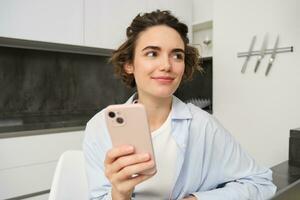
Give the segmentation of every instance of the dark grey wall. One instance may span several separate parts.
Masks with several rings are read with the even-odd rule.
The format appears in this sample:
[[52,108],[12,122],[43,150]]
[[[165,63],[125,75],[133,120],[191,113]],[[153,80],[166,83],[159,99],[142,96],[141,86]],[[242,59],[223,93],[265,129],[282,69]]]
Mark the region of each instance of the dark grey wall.
[[40,115],[94,113],[110,104],[124,102],[132,92],[125,88],[121,82],[114,78],[112,66],[107,63],[107,57],[56,52],[0,47],[0,118],[9,117],[15,117],[27,115]]

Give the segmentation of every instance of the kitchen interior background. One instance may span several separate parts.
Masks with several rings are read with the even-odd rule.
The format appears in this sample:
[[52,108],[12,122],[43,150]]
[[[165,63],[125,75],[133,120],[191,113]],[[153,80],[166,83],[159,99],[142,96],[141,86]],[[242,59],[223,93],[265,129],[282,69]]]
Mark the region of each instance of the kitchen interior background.
[[[288,0],[284,2],[278,0],[254,1],[188,0],[127,0],[125,9],[121,0],[53,0],[35,1],[1,0],[0,5],[0,105],[2,120],[0,139],[0,200],[49,190],[54,170],[60,154],[69,149],[81,149],[85,120],[100,107],[110,103],[120,102],[133,92],[125,89],[114,79],[107,76],[111,71],[110,65],[106,62],[110,52],[118,46],[125,38],[125,29],[136,13],[162,9],[170,10],[189,26],[191,43],[200,49],[203,57],[202,62],[207,74],[198,74],[194,82],[186,85],[177,92],[185,100],[193,98],[190,91],[197,97],[210,99],[212,104],[206,109],[213,113],[251,155],[262,164],[270,167],[288,159],[288,138],[290,129],[300,127],[300,96],[299,92],[300,84],[299,74],[300,68],[299,52],[297,48],[300,44],[300,25],[298,21],[300,4],[298,0]],[[272,48],[276,35],[280,35],[280,46],[294,46],[294,52],[278,54],[269,76],[263,74],[268,61],[266,57],[262,62],[259,70],[256,74],[252,71],[256,61],[255,57],[251,58],[245,74],[240,73],[244,58],[237,58],[237,53],[247,51],[252,36],[257,34],[257,41],[254,49],[259,50],[265,32],[269,34],[268,48]],[[49,122],[49,112],[57,109],[56,117],[51,117],[52,123],[24,127],[24,121],[36,120],[29,111],[37,110],[48,114],[44,121]],[[23,116],[22,121],[8,119],[13,110],[19,108],[23,108],[22,112],[15,113],[15,117]],[[9,129],[7,123],[23,125],[23,129]],[[89,102],[89,110],[80,110],[80,105],[86,105]],[[34,83],[36,87],[18,84],[23,82]],[[36,197],[34,199],[47,199],[47,194]],[[91,95],[96,100],[93,104],[88,101]],[[109,94],[119,94],[117,100]],[[73,84],[82,89],[72,90]],[[93,88],[85,87],[90,84],[98,86]],[[36,107],[34,102],[45,106]],[[114,88],[108,92],[107,87]]]

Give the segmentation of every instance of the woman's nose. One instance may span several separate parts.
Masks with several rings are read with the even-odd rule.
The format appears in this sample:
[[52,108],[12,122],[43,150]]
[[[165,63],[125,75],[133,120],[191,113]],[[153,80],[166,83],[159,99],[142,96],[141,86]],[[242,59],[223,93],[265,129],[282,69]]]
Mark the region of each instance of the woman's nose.
[[161,61],[160,68],[160,70],[166,71],[170,71],[172,65],[169,57],[168,56],[164,56]]

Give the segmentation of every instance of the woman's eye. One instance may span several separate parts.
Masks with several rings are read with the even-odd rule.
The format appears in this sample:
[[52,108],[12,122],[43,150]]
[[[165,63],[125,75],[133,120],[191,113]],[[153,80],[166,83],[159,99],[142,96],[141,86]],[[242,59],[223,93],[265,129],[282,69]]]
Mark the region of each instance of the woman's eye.
[[184,57],[183,54],[177,53],[176,52],[173,56],[174,59],[179,60],[183,60]]
[[153,51],[149,51],[151,52],[147,52],[146,55],[148,57],[153,57],[157,56],[157,53]]

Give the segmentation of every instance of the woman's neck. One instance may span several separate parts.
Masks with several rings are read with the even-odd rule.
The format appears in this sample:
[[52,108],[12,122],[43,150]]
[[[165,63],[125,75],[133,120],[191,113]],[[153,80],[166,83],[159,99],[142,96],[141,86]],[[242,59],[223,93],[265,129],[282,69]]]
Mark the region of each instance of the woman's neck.
[[151,96],[138,94],[138,102],[144,105],[146,110],[147,116],[149,123],[151,133],[152,132],[157,129],[164,123],[168,116],[170,112],[172,105],[172,96],[165,98],[159,98]]

